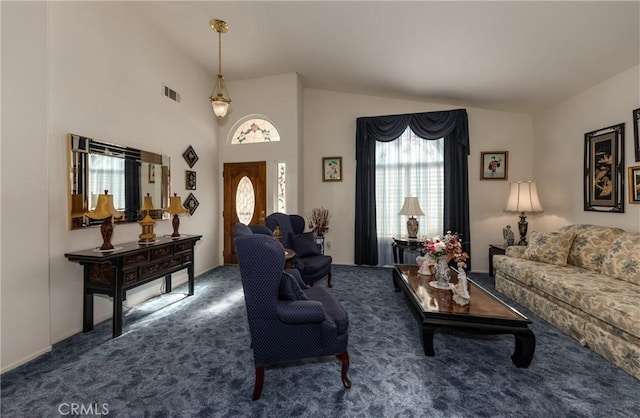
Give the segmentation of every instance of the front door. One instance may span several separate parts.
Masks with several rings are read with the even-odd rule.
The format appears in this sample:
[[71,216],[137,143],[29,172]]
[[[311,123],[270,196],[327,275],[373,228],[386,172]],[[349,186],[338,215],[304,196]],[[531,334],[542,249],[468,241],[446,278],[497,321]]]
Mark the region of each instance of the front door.
[[223,213],[224,233],[224,246],[223,255],[225,264],[237,264],[237,256],[233,240],[233,226],[239,222],[246,224],[264,224],[266,205],[266,161],[260,162],[225,163],[223,172],[224,184],[224,209]]

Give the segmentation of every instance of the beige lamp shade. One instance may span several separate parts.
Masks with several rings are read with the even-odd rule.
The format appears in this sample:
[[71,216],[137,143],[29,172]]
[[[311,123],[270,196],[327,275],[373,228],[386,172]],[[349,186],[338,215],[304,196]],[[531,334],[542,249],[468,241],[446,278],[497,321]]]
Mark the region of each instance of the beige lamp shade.
[[85,215],[90,218],[96,220],[104,219],[112,216],[117,219],[124,218],[124,212],[117,211],[114,206],[113,199],[113,195],[108,194],[108,190],[105,190],[105,193],[98,196],[98,197],[95,209],[92,211],[86,212]]
[[415,216],[423,216],[425,215],[421,209],[419,205],[418,198],[416,197],[405,197],[404,203],[398,215]]
[[510,185],[510,192],[504,210],[506,212],[514,212],[518,213],[522,212],[529,213],[536,213],[544,211],[538,197],[536,182],[532,181],[519,181]]
[[149,211],[154,209],[152,198],[148,192],[147,195],[143,197],[143,201],[142,208],[143,211]]
[[187,212],[187,209],[182,205],[180,196],[177,196],[174,192],[174,196],[170,198],[170,204],[168,208],[164,211],[170,214],[175,215],[183,214]]
[[75,193],[71,196],[72,202],[71,200],[72,206],[72,216],[81,216],[84,214],[85,210],[83,196],[84,195]]

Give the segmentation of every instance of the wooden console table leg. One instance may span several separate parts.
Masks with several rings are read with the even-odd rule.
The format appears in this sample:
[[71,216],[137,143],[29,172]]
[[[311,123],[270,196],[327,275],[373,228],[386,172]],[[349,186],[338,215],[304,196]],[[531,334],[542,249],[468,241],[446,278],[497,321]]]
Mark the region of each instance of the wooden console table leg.
[[116,265],[116,270],[115,287],[113,299],[113,333],[112,335],[114,339],[122,334],[123,322],[122,316],[123,294],[123,282],[122,265]]
[[188,295],[190,296],[194,295],[194,267],[193,262],[191,262],[188,267],[188,282],[189,290]]
[[83,332],[87,332],[93,330],[93,294],[87,288],[88,279],[89,271],[89,264],[84,265],[84,289],[83,312]]
[[165,283],[166,293],[170,293],[172,290],[172,280],[171,282],[172,277],[171,274],[169,274],[165,276]]

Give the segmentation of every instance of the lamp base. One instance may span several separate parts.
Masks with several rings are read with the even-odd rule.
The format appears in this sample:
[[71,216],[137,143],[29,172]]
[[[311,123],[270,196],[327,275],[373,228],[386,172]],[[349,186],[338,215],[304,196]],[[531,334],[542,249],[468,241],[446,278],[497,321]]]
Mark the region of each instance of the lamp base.
[[99,250],[103,251],[108,250],[113,250],[114,248],[110,241],[112,236],[113,230],[113,226],[112,221],[110,217],[104,219],[100,227],[101,233],[103,239],[103,243]]
[[528,228],[528,224],[526,220],[526,216],[524,212],[521,212],[520,216],[520,220],[518,224],[518,227],[520,235],[520,240],[517,245],[523,246],[527,246],[528,244],[527,239],[526,241],[526,236]]
[[172,220],[173,232],[174,233],[170,236],[173,237],[180,237],[180,235],[178,231],[180,222],[179,218],[177,214],[174,214],[174,216]]
[[419,224],[418,220],[414,217],[412,215],[407,221],[407,226],[408,238],[412,239],[416,239],[419,228]]

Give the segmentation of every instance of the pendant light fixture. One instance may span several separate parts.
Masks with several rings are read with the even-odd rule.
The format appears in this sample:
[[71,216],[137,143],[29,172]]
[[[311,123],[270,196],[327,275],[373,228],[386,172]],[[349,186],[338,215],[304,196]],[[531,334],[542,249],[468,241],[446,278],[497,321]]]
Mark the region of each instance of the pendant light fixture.
[[222,66],[221,62],[222,58],[221,47],[221,34],[228,32],[229,26],[225,21],[217,19],[211,19],[209,23],[212,30],[218,31],[218,41],[219,39],[218,48],[218,63],[219,63],[217,76],[213,91],[210,98],[213,110],[217,117],[224,117],[227,113],[231,101],[224,82],[224,77],[222,73]]

